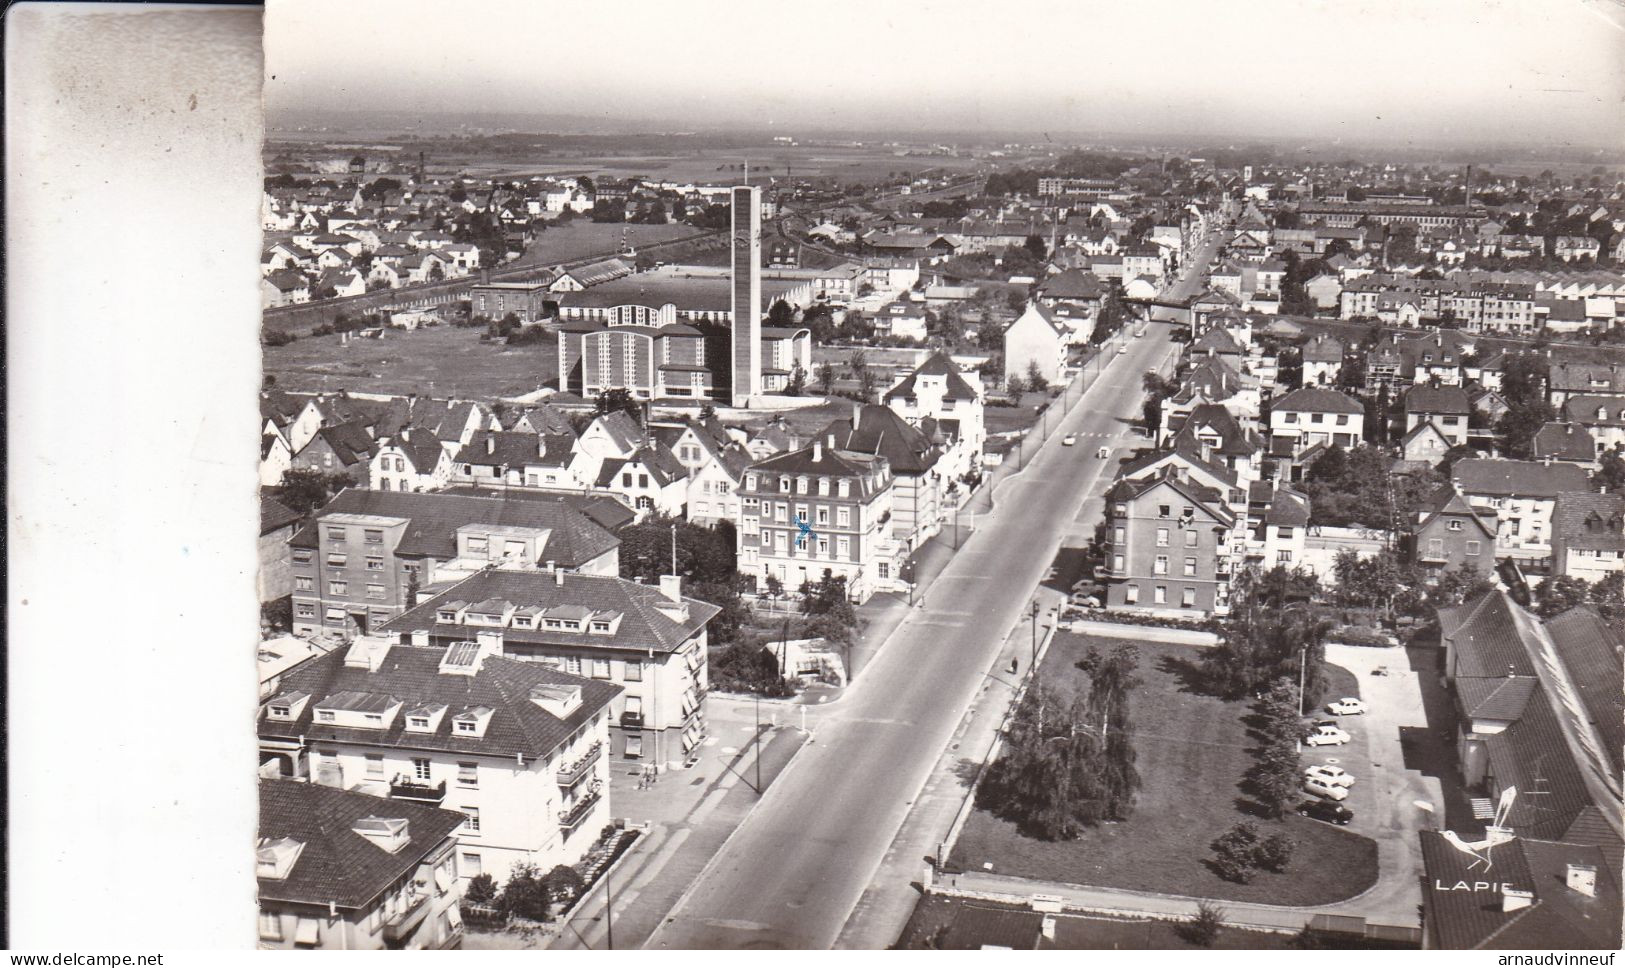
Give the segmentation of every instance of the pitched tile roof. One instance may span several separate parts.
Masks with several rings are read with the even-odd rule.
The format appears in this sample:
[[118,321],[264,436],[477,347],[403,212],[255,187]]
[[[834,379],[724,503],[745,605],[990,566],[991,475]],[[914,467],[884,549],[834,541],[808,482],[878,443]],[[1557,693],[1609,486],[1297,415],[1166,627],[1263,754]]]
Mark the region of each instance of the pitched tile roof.
[[[486,497],[438,492],[406,492],[348,488],[336,495],[319,513],[317,520],[329,513],[371,514],[407,518],[410,522],[395,553],[408,557],[430,557],[446,561],[456,556],[456,529],[469,524],[504,525],[550,529],[544,556],[565,568],[577,568],[618,547],[620,540],[566,501],[497,496]],[[300,530],[291,541],[295,547],[317,547],[316,522]]]
[[1544,424],[1535,434],[1531,444],[1533,457],[1538,460],[1547,458],[1566,461],[1589,462],[1596,459],[1596,443],[1590,431],[1580,424],[1551,421]]
[[[383,798],[285,778],[260,780],[258,834],[264,840],[292,839],[303,846],[285,878],[257,877],[259,900],[309,904],[324,907],[330,902],[345,909],[367,908],[379,894],[413,872],[464,820],[463,814],[403,800]],[[355,822],[368,817],[407,820],[408,843],[393,853],[355,832]]]
[[1272,412],[1296,411],[1364,414],[1364,407],[1355,399],[1339,391],[1310,386],[1297,389],[1270,403]]
[[1539,680],[1532,677],[1506,676],[1498,678],[1458,678],[1455,684],[1462,713],[1470,719],[1503,721],[1509,722],[1517,720],[1522,714],[1530,698],[1539,687]]
[[1342,362],[1344,354],[1344,347],[1338,340],[1328,334],[1321,333],[1315,336],[1303,347],[1301,359],[1305,362]]
[[975,400],[979,395],[961,375],[955,365],[942,353],[935,352],[886,393],[884,399],[914,399],[916,380],[921,376],[939,376],[944,378],[946,385],[944,400]]
[[1541,498],[1553,498],[1558,492],[1587,490],[1588,478],[1584,470],[1576,465],[1562,462],[1546,464],[1540,462],[1493,458],[1465,458],[1456,462],[1452,469],[1452,478],[1464,493]]
[[1577,394],[1566,399],[1563,405],[1565,419],[1590,426],[1609,426],[1620,427],[1625,426],[1625,398],[1593,394]]
[[1464,415],[1470,412],[1471,406],[1467,393],[1462,387],[1448,386],[1435,387],[1423,384],[1419,384],[1406,391],[1403,400],[1404,409],[1408,413],[1435,413]]
[[1594,803],[1564,735],[1563,728],[1544,688],[1533,691],[1519,719],[1502,731],[1483,738],[1490,770],[1500,790],[1515,786],[1519,792],[1506,824],[1525,836],[1562,838],[1583,808]]
[[[770,478],[779,476],[816,475],[854,480],[856,497],[865,501],[892,486],[892,476],[888,462],[882,457],[839,451],[834,445],[826,446],[827,438],[819,438],[819,442],[794,451],[776,454],[752,465],[749,469]],[[769,487],[765,481],[761,491],[775,492],[777,487]]]
[[851,419],[833,421],[817,435],[826,440],[833,434],[835,447],[843,451],[884,456],[896,475],[920,475],[932,468],[941,456],[941,450],[932,443],[928,437],[888,407],[866,403],[859,414],[856,428]]
[[297,522],[302,516],[273,498],[262,496],[260,513],[261,521],[261,528],[260,532],[262,536]]
[[601,493],[561,492],[513,488],[496,491],[472,485],[449,487],[437,493],[516,501],[529,501],[562,503],[574,509],[611,534],[635,520],[636,514],[623,501],[612,495]]
[[1510,672],[1514,676],[1535,677],[1536,670],[1527,647],[1519,637],[1520,627],[1513,610],[1515,606],[1504,591],[1492,590],[1456,608],[1438,610],[1442,639],[1448,639],[1456,654],[1456,678],[1506,678]]
[[[1505,912],[1500,890],[1451,890],[1457,883],[1471,884],[1488,881],[1481,866],[1474,871],[1474,858],[1452,846],[1439,832],[1428,830],[1419,833],[1424,871],[1424,906],[1427,926],[1438,948],[1451,950],[1617,948],[1620,942],[1620,890],[1618,877],[1603,852],[1594,846],[1519,838],[1493,848],[1494,881],[1535,894],[1533,905]],[[1582,864],[1597,867],[1597,896],[1590,899],[1566,886],[1567,865]]]
[[1603,751],[1610,759],[1616,773],[1625,770],[1625,676],[1625,629],[1604,619],[1593,606],[1578,606],[1547,620],[1545,626],[1594,727],[1602,740]]
[[418,629],[453,635],[468,627],[437,622],[437,611],[449,601],[480,602],[494,599],[519,605],[549,608],[573,605],[595,612],[618,612],[623,616],[613,636],[551,629],[525,629],[509,627],[502,630],[505,644],[563,643],[596,648],[618,648],[669,652],[680,648],[720,611],[716,606],[687,597],[688,619],[679,621],[659,608],[668,601],[659,588],[616,577],[565,573],[561,583],[557,575],[544,572],[491,570],[473,575],[388,622],[382,630],[387,634],[405,634]]

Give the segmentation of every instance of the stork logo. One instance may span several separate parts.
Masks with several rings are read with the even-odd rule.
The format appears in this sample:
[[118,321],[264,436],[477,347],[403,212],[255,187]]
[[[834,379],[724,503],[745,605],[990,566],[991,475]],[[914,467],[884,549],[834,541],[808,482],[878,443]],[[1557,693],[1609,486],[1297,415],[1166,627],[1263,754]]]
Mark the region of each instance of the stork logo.
[[[1443,838],[1458,850],[1474,858],[1467,870],[1472,870],[1482,863],[1487,873],[1492,867],[1491,849],[1515,839],[1515,833],[1504,825],[1516,796],[1516,787],[1508,787],[1500,796],[1492,823],[1485,828],[1484,839],[1471,842],[1465,841],[1453,831],[1442,831]],[[1451,890],[1464,889],[1458,886]],[[1492,887],[1486,883],[1486,888]]]
[[803,516],[797,514],[796,523],[799,530],[798,539],[816,538],[816,534]]

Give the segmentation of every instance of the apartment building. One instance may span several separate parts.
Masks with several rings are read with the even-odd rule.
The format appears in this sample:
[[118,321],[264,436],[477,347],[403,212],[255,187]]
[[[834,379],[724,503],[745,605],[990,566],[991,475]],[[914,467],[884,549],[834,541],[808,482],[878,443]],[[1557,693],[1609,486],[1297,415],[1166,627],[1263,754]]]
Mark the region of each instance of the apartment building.
[[456,874],[465,880],[486,872],[501,882],[518,861],[530,861],[545,869],[580,860],[610,817],[608,759],[610,707],[622,691],[613,683],[565,674],[548,665],[501,656],[492,639],[467,636],[447,648],[420,648],[369,637],[311,661],[283,675],[280,691],[263,704],[258,723],[262,778],[301,778],[315,784],[455,810],[465,818],[458,832]]
[[464,933],[459,908],[462,891],[457,872],[457,833],[467,820],[463,814],[407,800],[391,799],[286,779],[262,779],[259,783],[258,840],[256,850],[259,948],[264,949],[354,950],[461,948]]
[[658,588],[611,576],[577,574],[553,571],[484,571],[473,575],[390,622],[383,631],[405,643],[445,650],[469,639],[506,658],[538,663],[617,688],[609,707],[605,750],[611,758],[666,766],[679,765],[693,757],[706,736],[703,702],[708,687],[706,626],[719,610],[710,604],[681,596],[680,578],[666,577]]
[[854,405],[852,418],[831,422],[819,435],[839,451],[883,458],[891,470],[894,490],[892,533],[905,555],[940,531],[943,520],[946,486],[949,482],[941,467],[942,451],[924,432],[887,407],[873,404]]
[[771,577],[792,594],[805,583],[819,581],[826,571],[847,581],[848,594],[860,604],[879,589],[898,586],[903,556],[893,535],[891,522],[895,499],[894,477],[885,457],[843,451],[826,435],[806,447],[757,462],[746,471],[738,531],[738,570],[764,588]]
[[1625,496],[1615,493],[1578,491],[1557,493],[1553,505],[1552,550],[1552,573],[1595,582],[1625,570]]
[[1495,553],[1497,558],[1514,557],[1522,565],[1545,571],[1551,551],[1553,512],[1557,493],[1588,490],[1588,478],[1584,470],[1573,464],[1486,458],[1467,458],[1456,462],[1452,469],[1452,481],[1475,509],[1492,509],[1498,518]]
[[619,540],[564,498],[548,500],[348,489],[333,498],[290,542],[294,632],[304,634],[325,631],[347,636],[372,632],[413,604],[412,593],[487,567],[534,570],[550,563],[558,569],[604,575],[617,575]]
[[1229,545],[1237,517],[1219,491],[1181,475],[1170,465],[1144,477],[1120,479],[1105,497],[1108,542],[1104,577],[1108,609],[1203,617],[1227,613],[1233,559]]
[[1277,399],[1270,406],[1271,453],[1283,456],[1295,456],[1312,447],[1337,445],[1346,449],[1358,446],[1364,441],[1364,407],[1360,402],[1341,392],[1316,386],[1304,386]]

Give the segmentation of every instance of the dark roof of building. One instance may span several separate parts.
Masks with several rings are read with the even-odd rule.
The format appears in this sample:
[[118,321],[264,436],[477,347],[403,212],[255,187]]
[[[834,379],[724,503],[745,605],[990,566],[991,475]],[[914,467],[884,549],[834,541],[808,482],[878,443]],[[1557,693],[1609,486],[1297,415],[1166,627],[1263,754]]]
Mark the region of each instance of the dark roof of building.
[[1596,460],[1596,443],[1590,431],[1580,424],[1548,421],[1536,433],[1532,441],[1532,455],[1536,460],[1547,459],[1580,462],[1590,462]]
[[[444,751],[507,757],[548,757],[591,721],[623,690],[612,683],[569,675],[546,664],[492,655],[484,656],[474,674],[453,674],[440,671],[446,649],[394,644],[379,661],[376,673],[365,666],[347,666],[345,649],[314,658],[282,676],[281,694],[301,692],[311,696],[297,718],[285,721],[260,716],[259,735],[280,738],[303,738],[308,742],[357,742],[379,747]],[[315,710],[326,698],[347,693],[384,697],[401,702],[403,710],[386,729],[370,729],[315,722]],[[530,698],[537,685],[572,686],[581,689],[580,705],[562,720]],[[407,733],[405,710],[428,704],[443,704],[448,707],[436,731]],[[493,711],[482,736],[456,733],[452,720],[457,714],[484,706]],[[493,571],[477,575],[458,586],[488,575],[516,576],[527,573]],[[552,577],[534,571],[527,575],[546,580]]]
[[1189,480],[1183,480],[1178,477],[1173,467],[1164,466],[1154,473],[1136,479],[1120,478],[1107,493],[1106,499],[1112,502],[1138,499],[1160,486],[1167,485],[1220,522],[1228,525],[1234,521],[1236,515],[1224,501],[1224,496],[1214,489]]
[[[536,433],[521,431],[496,431],[480,430],[475,432],[455,456],[455,462],[495,466],[503,469],[542,462],[544,457],[554,457],[545,449],[545,438]],[[566,456],[575,438],[565,438]]]
[[1342,362],[1344,354],[1344,348],[1341,342],[1328,334],[1322,333],[1310,339],[1302,349],[1302,361],[1307,362]]
[[1407,413],[1435,413],[1464,415],[1470,412],[1471,406],[1467,393],[1463,388],[1454,386],[1444,386],[1436,387],[1424,384],[1419,384],[1407,390],[1403,399],[1403,406]]
[[1578,606],[1545,621],[1545,626],[1594,727],[1602,740],[1604,754],[1610,758],[1617,775],[1625,766],[1625,679],[1625,632],[1618,623],[1607,622],[1593,606]]
[[[282,779],[260,780],[258,834],[262,841],[293,840],[303,846],[285,878],[257,877],[260,901],[277,901],[354,909],[367,907],[378,895],[414,871],[465,819],[461,813],[398,799],[388,799],[311,783]],[[389,851],[353,830],[357,822],[367,817],[407,820],[408,843],[396,851]]]
[[1495,678],[1458,678],[1455,683],[1459,702],[1463,714],[1472,719],[1514,722],[1521,716],[1530,698],[1539,687],[1538,679],[1522,676]]
[[982,906],[967,902],[959,908],[940,945],[945,950],[979,950],[983,948],[1022,950],[1036,950],[1041,934],[1042,915],[1037,912]]
[[1310,520],[1310,502],[1308,497],[1288,488],[1278,488],[1271,499],[1269,509],[1265,516],[1265,522],[1269,525],[1296,527],[1307,527]]
[[636,519],[636,513],[617,497],[603,493],[583,493],[576,491],[552,491],[515,488],[492,490],[473,485],[461,485],[444,489],[437,493],[507,500],[561,502],[578,511],[607,531],[613,533]]
[[1514,612],[1515,606],[1503,590],[1487,591],[1476,599],[1457,607],[1439,609],[1441,639],[1450,641],[1456,653],[1456,678],[1504,678],[1510,675],[1534,678],[1536,670],[1527,648],[1519,636],[1520,625]]
[[1559,363],[1550,367],[1548,371],[1548,386],[1554,391],[1581,393],[1625,394],[1625,368],[1604,363],[1593,364],[1571,363]]
[[[816,475],[854,479],[857,488],[855,497],[866,500],[890,487],[892,483],[890,468],[884,457],[873,457],[839,449],[828,444],[827,437],[820,437],[815,443],[797,450],[776,454],[752,465],[749,470],[772,476]],[[871,482],[871,476],[878,472],[877,484]],[[764,485],[761,490],[772,491]]]
[[1558,493],[1553,508],[1552,534],[1561,538],[1567,548],[1600,551],[1625,551],[1625,495],[1584,491]]
[[411,520],[395,552],[400,555],[448,560],[456,556],[456,529],[469,524],[503,525],[550,529],[544,556],[564,568],[577,568],[618,547],[620,540],[567,502],[496,496],[487,497],[448,493],[388,491],[348,488],[336,495],[317,515],[317,521],[300,530],[290,542],[296,547],[318,547],[316,524],[328,513],[354,513],[401,517]]
[[602,463],[596,485],[603,488],[613,487],[617,474],[627,465],[638,464],[646,468],[657,486],[664,487],[679,479],[687,477],[687,470],[666,445],[657,440],[650,440],[626,459],[610,458]]
[[1228,409],[1216,402],[1196,405],[1185,418],[1169,444],[1176,449],[1190,448],[1201,454],[1203,446],[1199,438],[1199,430],[1210,430],[1220,437],[1217,453],[1231,456],[1248,456],[1258,453],[1262,448],[1262,442],[1256,433],[1243,427]]
[[1310,386],[1297,389],[1271,402],[1271,412],[1284,412],[1289,411],[1364,414],[1364,409],[1361,403],[1348,395],[1336,390]]
[[339,463],[346,467],[370,462],[376,447],[376,441],[369,435],[363,422],[357,421],[322,427],[315,436],[325,442]]
[[260,535],[267,535],[281,528],[290,526],[300,520],[302,516],[273,498],[262,495],[261,502],[261,524]]
[[1593,426],[1625,426],[1625,397],[1590,394],[1577,394],[1566,399],[1563,405],[1565,419],[1571,421]]
[[833,435],[835,448],[843,451],[884,456],[895,475],[920,475],[933,467],[941,456],[941,452],[924,433],[886,406],[865,403],[861,410],[856,427],[851,419],[832,421],[818,435],[827,440]]
[[458,630],[466,627],[437,621],[438,610],[448,602],[508,602],[518,606],[554,607],[574,605],[592,612],[617,612],[623,617],[612,636],[554,629],[525,629],[510,627],[502,629],[505,644],[570,644],[593,648],[674,651],[698,633],[720,610],[715,606],[693,598],[684,598],[689,618],[680,621],[657,607],[668,602],[660,588],[616,577],[565,573],[562,577],[542,571],[493,569],[477,573],[386,623],[383,632],[405,634],[417,630]]
[[1581,491],[1587,489],[1588,477],[1583,469],[1573,464],[1560,462],[1549,464],[1532,461],[1492,458],[1465,458],[1456,462],[1452,469],[1452,478],[1465,493],[1504,496],[1551,498],[1561,491]]
[[[1505,912],[1501,890],[1450,889],[1462,884],[1470,885],[1489,882],[1481,866],[1475,870],[1475,858],[1451,845],[1438,831],[1420,831],[1427,925],[1439,949],[1611,949],[1619,947],[1621,902],[1618,877],[1601,850],[1594,846],[1519,838],[1491,849],[1495,882],[1535,894],[1531,906]],[[1597,868],[1597,895],[1590,898],[1566,885],[1566,873],[1570,863]]]
[[1595,805],[1545,688],[1537,688],[1531,695],[1520,717],[1503,731],[1483,737],[1489,768],[1499,788],[1517,787],[1519,793],[1505,823],[1526,836],[1563,838],[1583,808]]
[[1061,300],[1096,300],[1102,297],[1104,290],[1102,282],[1097,275],[1081,269],[1073,268],[1059,273],[1045,281],[1039,288],[1040,295],[1046,298]]

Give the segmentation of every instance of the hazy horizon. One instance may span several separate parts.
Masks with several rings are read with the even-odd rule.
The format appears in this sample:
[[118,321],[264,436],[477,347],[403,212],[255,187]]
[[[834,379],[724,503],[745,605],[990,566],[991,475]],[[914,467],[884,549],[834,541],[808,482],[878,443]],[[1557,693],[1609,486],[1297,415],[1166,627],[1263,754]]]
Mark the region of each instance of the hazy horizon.
[[1132,137],[1242,143],[1252,140],[1444,146],[1480,144],[1620,149],[1625,140],[1625,9],[1593,0],[1511,3],[1477,0],[1374,0],[1358,6],[1266,0],[1238,7],[1169,0],[1132,5],[1046,2],[1020,8],[947,0],[888,6],[837,0],[781,16],[782,5],[625,0],[601,26],[577,8],[494,0],[452,7],[415,0],[357,0],[344,6],[345,22],[366,24],[359,40],[332,28],[333,8],[310,0],[273,0],[266,13],[266,111],[273,128],[313,112],[395,112],[427,118],[466,114],[578,118],[612,131],[894,132],[900,139],[923,132],[1005,133],[1072,142],[1103,132]]

